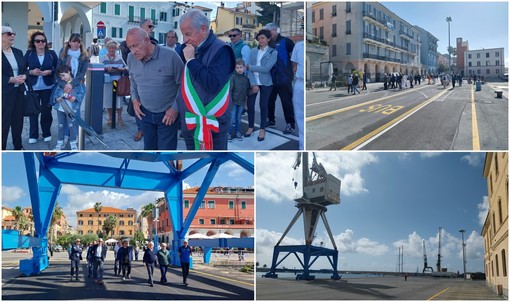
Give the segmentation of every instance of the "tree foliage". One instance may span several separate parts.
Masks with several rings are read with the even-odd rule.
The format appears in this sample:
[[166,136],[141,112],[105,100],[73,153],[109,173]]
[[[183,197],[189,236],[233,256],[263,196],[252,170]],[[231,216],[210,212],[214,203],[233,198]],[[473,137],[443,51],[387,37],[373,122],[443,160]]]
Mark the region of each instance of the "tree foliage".
[[259,23],[265,25],[269,23],[274,22],[277,24],[279,24],[280,11],[280,7],[274,2],[259,2],[258,1],[257,6],[261,9],[256,11],[261,15],[257,17]]
[[117,218],[111,215],[107,217],[107,218],[104,222],[103,226],[103,230],[106,236],[104,237],[108,238],[108,236],[115,228],[117,224]]

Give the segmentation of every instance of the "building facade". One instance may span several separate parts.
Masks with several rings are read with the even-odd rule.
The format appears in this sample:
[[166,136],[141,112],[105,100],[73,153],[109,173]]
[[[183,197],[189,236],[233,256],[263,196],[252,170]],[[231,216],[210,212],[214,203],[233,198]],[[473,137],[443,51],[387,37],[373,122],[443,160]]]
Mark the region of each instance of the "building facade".
[[457,72],[464,76],[465,72],[465,58],[464,56],[465,52],[469,51],[469,45],[468,41],[464,41],[461,37],[456,39],[457,60]]
[[508,197],[508,153],[504,152],[490,152],[486,154],[483,176],[487,179],[489,204],[488,213],[482,231],[482,235],[484,238],[484,253],[486,280],[488,286],[499,294],[508,297],[508,206],[509,202]]
[[416,25],[415,27],[420,35],[421,41],[421,55],[420,60],[421,66],[421,70],[420,74],[422,75],[433,74],[437,74],[437,57],[438,39],[428,31]]
[[211,23],[212,28],[218,38],[226,42],[230,42],[229,33],[232,28],[237,28],[241,30],[243,36],[243,40],[251,46],[255,41],[256,34],[262,28],[262,24],[258,23],[257,14],[253,14],[248,7],[244,6],[244,3],[238,5],[234,8],[229,8],[225,7],[223,2],[222,5],[217,8],[216,17]]
[[464,52],[464,64],[465,62],[464,72],[466,76],[470,76],[474,75],[483,77],[487,80],[495,80],[501,78],[505,72],[504,61],[504,48],[494,48],[490,49],[472,50]]
[[312,5],[312,13],[313,35],[326,42],[329,46],[330,60],[333,64],[333,71],[337,74],[347,74],[355,70],[364,71],[372,82],[382,80],[384,73],[392,73],[397,72],[407,74],[421,73],[421,38],[417,29],[406,21],[393,13],[380,3],[374,2],[317,2]]
[[[250,237],[254,235],[254,188],[226,187],[211,187],[206,194],[190,226],[187,236],[195,234],[201,234],[205,236],[210,236],[225,233],[238,238],[245,237]],[[159,215],[157,221],[157,229],[158,237],[161,242],[171,243],[173,238],[172,225],[170,219],[167,202],[164,198],[159,198],[156,205],[159,210]],[[196,187],[184,190],[183,194],[184,204],[184,218],[188,215],[189,211],[195,200],[199,187]]]
[[104,221],[110,216],[114,216],[117,220],[117,224],[113,231],[110,234],[111,237],[122,237],[120,236],[133,237],[138,224],[136,223],[137,215],[137,211],[132,208],[128,208],[124,210],[112,207],[103,206],[99,213],[96,212],[94,208],[90,208],[76,212],[77,214],[77,233],[81,235],[86,234],[98,234],[103,231]]

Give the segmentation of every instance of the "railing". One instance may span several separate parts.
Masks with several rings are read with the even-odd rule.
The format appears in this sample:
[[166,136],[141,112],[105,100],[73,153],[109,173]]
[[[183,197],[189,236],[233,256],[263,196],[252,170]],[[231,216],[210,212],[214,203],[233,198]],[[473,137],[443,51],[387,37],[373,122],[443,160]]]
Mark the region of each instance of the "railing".
[[242,28],[251,28],[251,29],[255,28],[255,25],[249,24],[244,24],[243,23]]
[[387,21],[389,21],[382,18],[378,18],[374,15],[365,11],[363,11],[363,17],[367,17],[381,24],[382,26],[387,27]]
[[393,58],[386,56],[374,54],[368,53],[363,53],[363,58],[370,59],[374,59],[384,61],[389,61],[394,62],[401,63],[401,60],[399,59]]
[[414,36],[402,30],[400,30],[399,33],[400,36],[404,36],[412,40],[413,38],[414,40]]

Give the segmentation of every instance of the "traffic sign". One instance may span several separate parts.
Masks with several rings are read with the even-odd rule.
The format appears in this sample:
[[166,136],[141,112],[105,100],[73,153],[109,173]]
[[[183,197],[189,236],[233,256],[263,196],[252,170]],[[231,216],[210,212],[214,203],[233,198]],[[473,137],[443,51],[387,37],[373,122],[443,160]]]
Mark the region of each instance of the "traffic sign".
[[100,21],[96,23],[97,31],[97,37],[100,39],[104,39],[106,36],[106,27],[104,23],[105,22]]

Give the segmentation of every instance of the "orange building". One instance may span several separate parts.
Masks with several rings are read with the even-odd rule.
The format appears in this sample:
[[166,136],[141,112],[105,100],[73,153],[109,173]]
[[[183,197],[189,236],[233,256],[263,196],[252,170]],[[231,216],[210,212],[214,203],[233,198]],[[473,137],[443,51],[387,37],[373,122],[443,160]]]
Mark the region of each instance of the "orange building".
[[117,218],[117,225],[110,235],[113,237],[120,236],[133,236],[137,227],[136,225],[137,211],[132,208],[128,208],[124,210],[112,207],[103,206],[100,212],[96,213],[95,209],[91,208],[76,212],[77,214],[77,231],[79,235],[88,234],[96,234],[100,232],[105,221],[109,216],[113,216]]
[[[207,236],[211,236],[223,233],[236,237],[249,237],[253,236],[254,230],[254,188],[226,187],[211,187],[207,192],[194,218],[187,235],[200,234]],[[162,242],[170,243],[173,238],[172,226],[170,221],[168,207],[164,197],[157,200],[156,206],[159,210],[159,215],[157,221],[157,228],[159,240]],[[194,187],[183,191],[184,207],[184,216],[186,218],[200,188]]]

